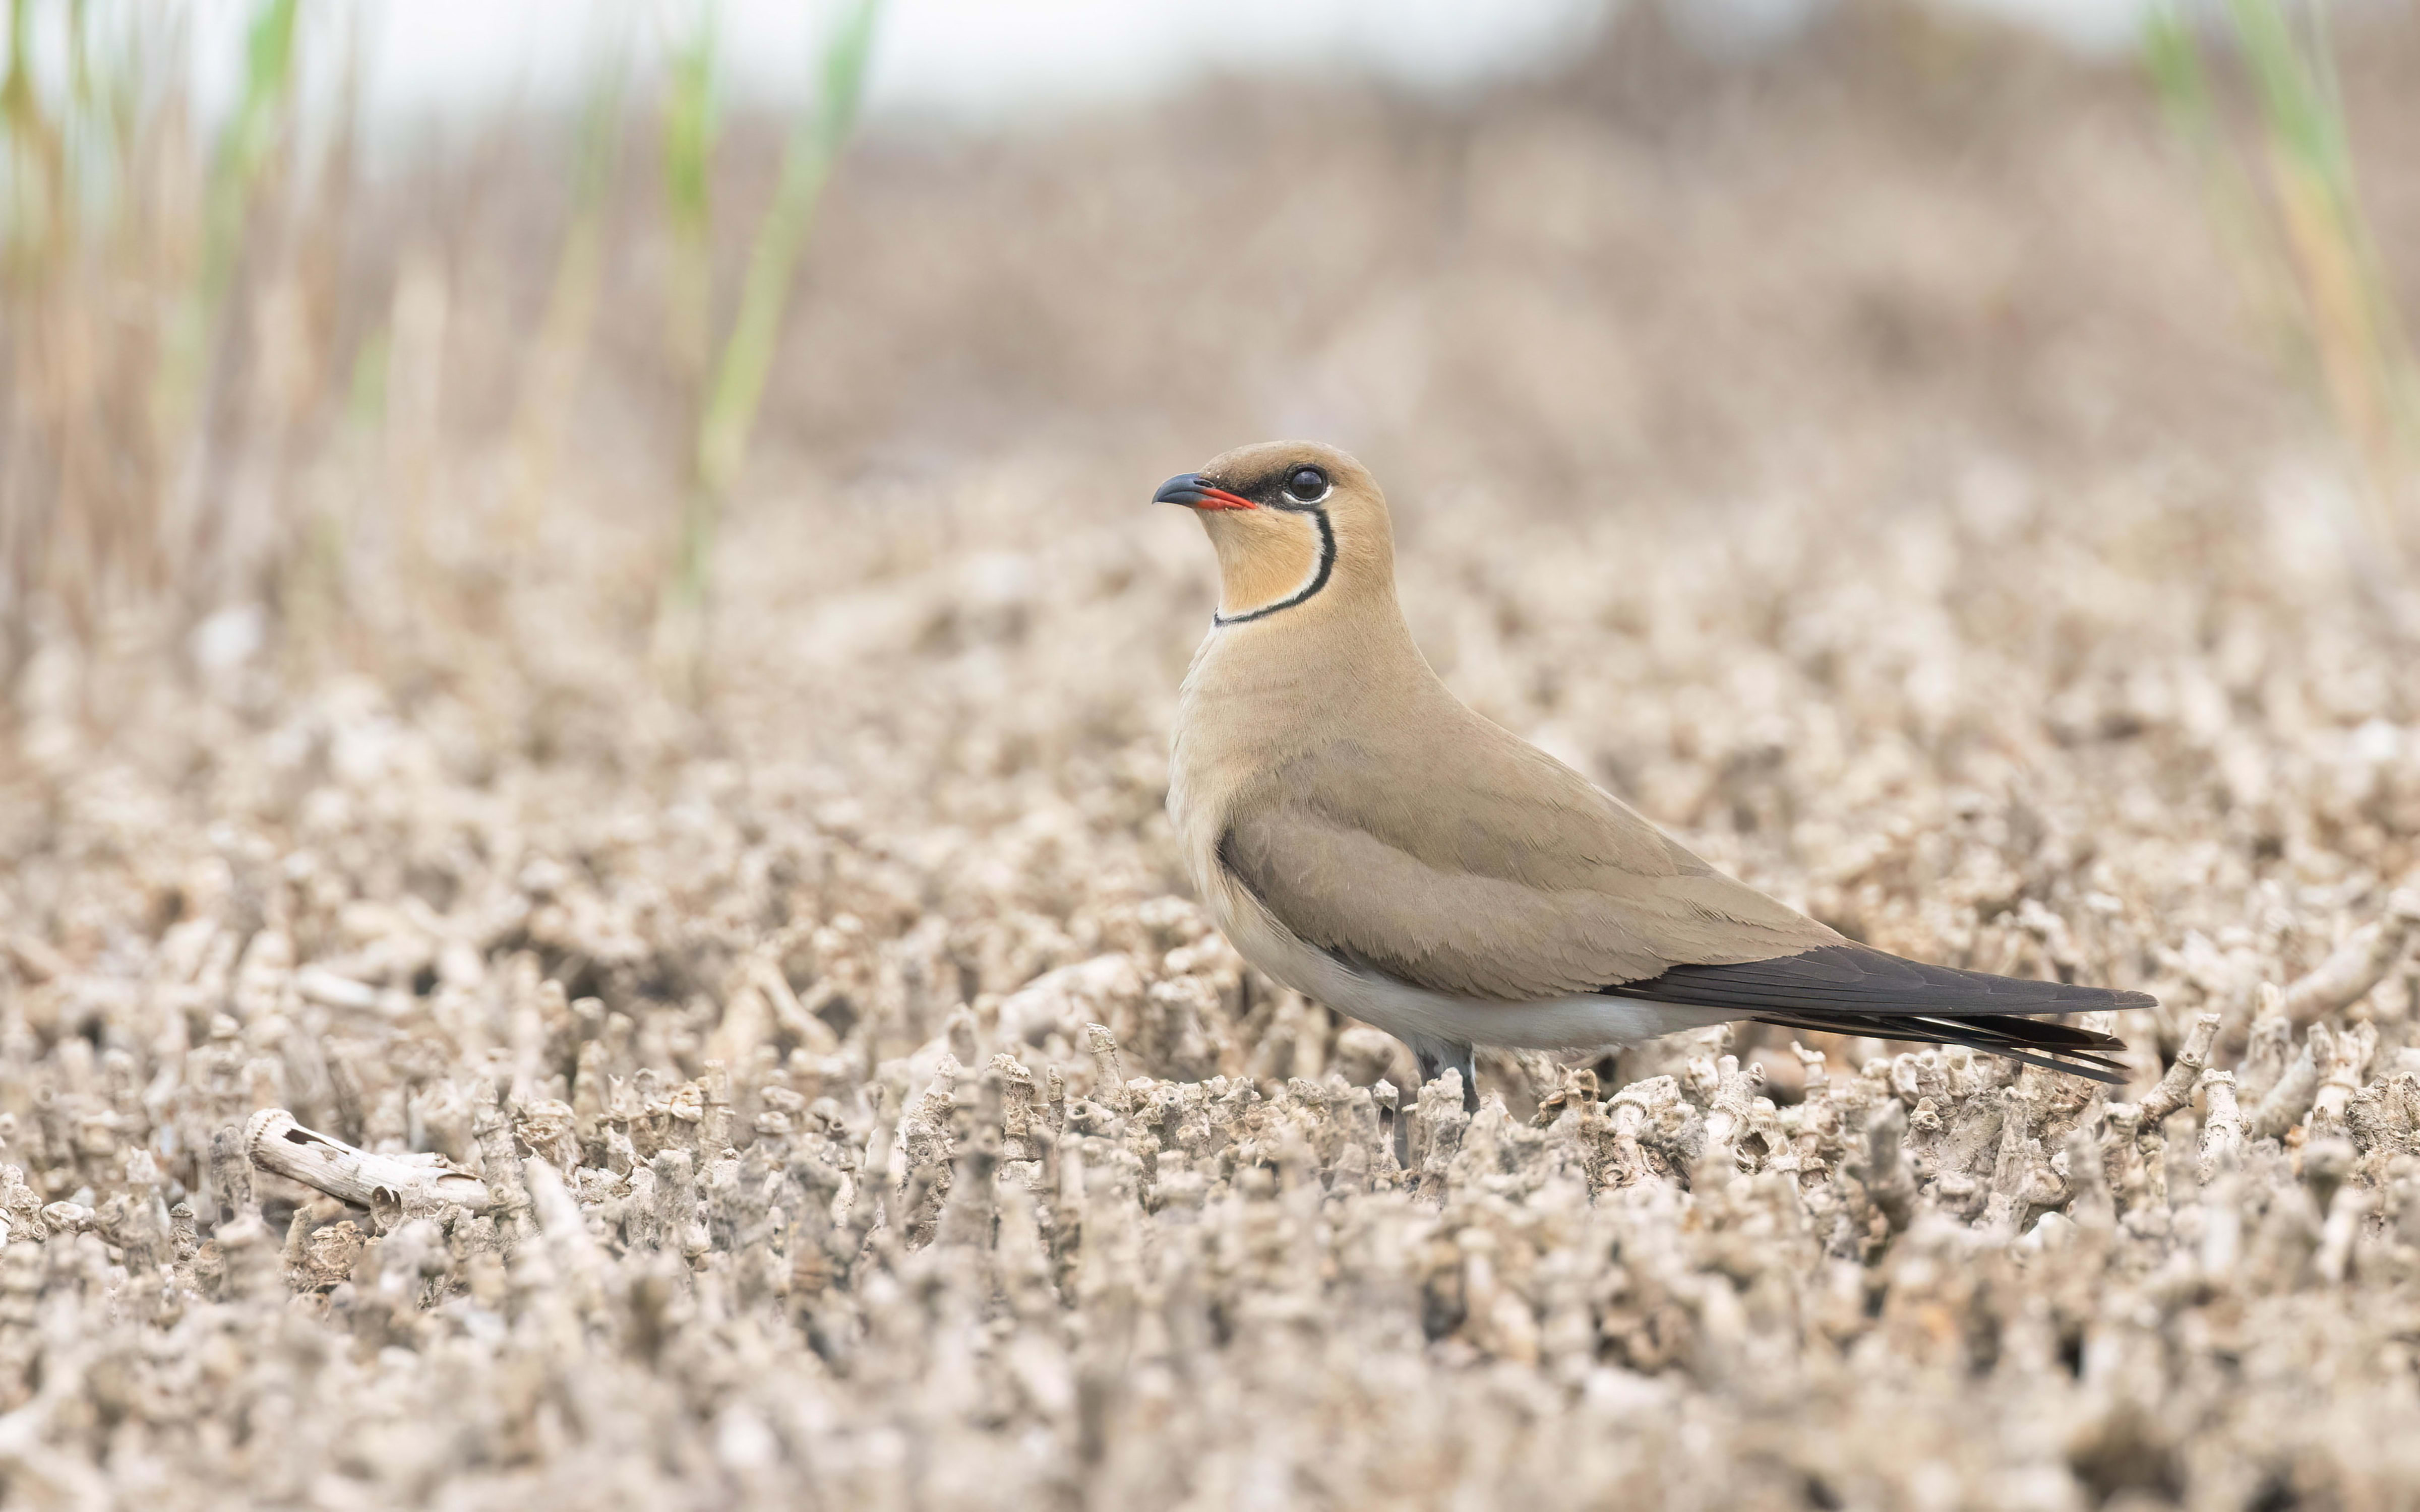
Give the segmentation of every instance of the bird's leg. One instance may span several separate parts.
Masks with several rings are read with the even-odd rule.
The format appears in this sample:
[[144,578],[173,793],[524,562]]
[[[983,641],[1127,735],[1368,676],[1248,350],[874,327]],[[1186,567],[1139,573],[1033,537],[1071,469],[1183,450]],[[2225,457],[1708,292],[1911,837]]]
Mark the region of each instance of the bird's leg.
[[1408,1170],[1409,1119],[1418,1103],[1421,1089],[1450,1067],[1461,1075],[1463,1103],[1466,1112],[1475,1113],[1479,1108],[1473,1044],[1424,1039],[1406,1041],[1416,1062],[1416,1083],[1408,1093],[1399,1094],[1395,1131],[1395,1147],[1399,1165]]
[[1475,1046],[1469,1043],[1459,1043],[1448,1047],[1441,1072],[1446,1066],[1457,1070],[1461,1077],[1463,1104],[1466,1112],[1475,1115],[1480,1108],[1480,1096],[1476,1085]]

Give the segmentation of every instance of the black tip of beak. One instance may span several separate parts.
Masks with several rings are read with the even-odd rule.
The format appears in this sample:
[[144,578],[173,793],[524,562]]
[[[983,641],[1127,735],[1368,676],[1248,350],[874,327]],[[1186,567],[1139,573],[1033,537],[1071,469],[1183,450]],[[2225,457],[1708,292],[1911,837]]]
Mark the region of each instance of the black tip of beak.
[[1207,501],[1209,486],[1198,473],[1185,473],[1171,477],[1161,485],[1154,496],[1154,502],[1175,503],[1197,508]]

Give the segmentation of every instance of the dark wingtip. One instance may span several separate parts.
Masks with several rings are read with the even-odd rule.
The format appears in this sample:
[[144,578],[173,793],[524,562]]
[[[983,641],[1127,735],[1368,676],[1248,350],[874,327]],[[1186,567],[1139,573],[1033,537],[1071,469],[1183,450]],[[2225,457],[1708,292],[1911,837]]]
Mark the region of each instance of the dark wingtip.
[[2109,1085],[2123,1085],[2131,1078],[2128,1070],[2111,1057],[2127,1048],[2120,1039],[2048,1020],[2002,1015],[1982,1019],[1960,1020],[1885,1012],[1799,1014],[1785,1012],[1761,1012],[1746,1015],[1756,1022],[1805,1031],[1841,1034],[1909,1042],[1961,1046],[2040,1068],[2080,1076]]
[[2127,1081],[2128,1071],[2108,1057],[2126,1048],[2117,1038],[2058,1023],[2055,1015],[2153,1008],[2157,999],[2144,993],[1998,976],[1912,962],[1859,945],[1842,943],[1761,961],[1730,964],[1674,966],[1657,978],[1599,989],[1611,995],[1730,1010],[1740,1017],[1788,1027],[1911,1041],[1959,1045],[2114,1085]]

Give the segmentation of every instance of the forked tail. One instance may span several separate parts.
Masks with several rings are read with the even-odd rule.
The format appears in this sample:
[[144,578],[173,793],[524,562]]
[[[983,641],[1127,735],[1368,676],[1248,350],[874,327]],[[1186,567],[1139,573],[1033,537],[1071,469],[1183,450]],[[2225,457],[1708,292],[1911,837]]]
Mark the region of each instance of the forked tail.
[[2030,1016],[2155,1007],[2148,994],[1996,976],[1913,962],[1862,946],[1845,943],[1763,961],[1731,964],[1674,966],[1655,978],[1601,988],[1606,995],[1732,1011],[1739,1017],[1792,1028],[1971,1047],[2017,1060],[2112,1084],[2123,1083],[2127,1071],[2113,1059],[2125,1046],[2117,1037]]

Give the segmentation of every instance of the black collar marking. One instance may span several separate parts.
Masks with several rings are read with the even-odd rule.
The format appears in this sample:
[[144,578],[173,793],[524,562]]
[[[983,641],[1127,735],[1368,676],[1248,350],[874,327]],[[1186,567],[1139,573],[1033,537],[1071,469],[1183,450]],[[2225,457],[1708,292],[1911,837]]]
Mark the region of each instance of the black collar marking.
[[1301,588],[1286,597],[1255,609],[1231,616],[1214,612],[1214,626],[1223,627],[1256,621],[1302,603],[1321,592],[1329,580],[1336,554],[1335,539],[1327,512],[1316,506],[1296,506],[1299,512],[1310,515],[1316,524],[1319,539],[1317,564],[1311,579]]

